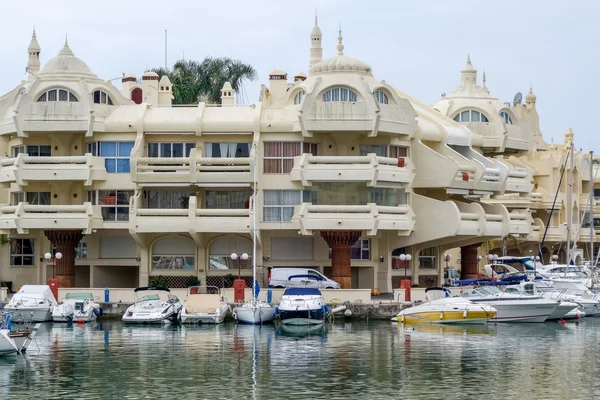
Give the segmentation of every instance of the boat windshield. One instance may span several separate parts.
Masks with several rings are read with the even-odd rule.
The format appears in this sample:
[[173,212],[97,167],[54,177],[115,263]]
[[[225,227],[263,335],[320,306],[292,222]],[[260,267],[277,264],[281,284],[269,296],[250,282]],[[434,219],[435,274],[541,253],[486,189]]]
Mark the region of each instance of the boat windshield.
[[152,294],[141,297],[137,302],[139,303],[140,302],[151,301],[160,300],[159,296],[156,294]]
[[495,287],[491,286],[487,286],[483,287],[477,287],[475,288],[471,291],[463,294],[462,297],[476,297],[491,296],[502,292],[501,290]]
[[92,293],[80,292],[69,292],[65,297],[66,300],[80,300],[93,299],[94,297]]

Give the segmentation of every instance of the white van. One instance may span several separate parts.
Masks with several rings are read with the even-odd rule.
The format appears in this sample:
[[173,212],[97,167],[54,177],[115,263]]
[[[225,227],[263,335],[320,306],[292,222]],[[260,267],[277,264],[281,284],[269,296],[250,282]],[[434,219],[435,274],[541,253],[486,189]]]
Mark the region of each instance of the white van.
[[304,268],[273,268],[269,270],[269,287],[274,288],[299,287],[303,287],[323,289],[340,289],[340,284],[326,277],[316,270]]

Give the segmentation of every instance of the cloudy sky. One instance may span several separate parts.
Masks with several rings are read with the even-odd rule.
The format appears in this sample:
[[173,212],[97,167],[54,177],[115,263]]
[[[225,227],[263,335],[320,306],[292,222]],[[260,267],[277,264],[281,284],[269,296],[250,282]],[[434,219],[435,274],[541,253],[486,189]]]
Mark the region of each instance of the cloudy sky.
[[562,142],[567,128],[574,128],[577,147],[595,150],[600,156],[595,104],[599,89],[596,58],[600,48],[600,1],[506,0],[501,2],[470,0],[368,0],[238,1],[177,0],[173,2],[121,0],[84,1],[78,0],[3,1],[0,31],[2,53],[0,94],[10,90],[26,77],[27,47],[34,24],[42,50],[42,65],[59,52],[67,33],[69,43],[75,54],[84,60],[96,74],[105,79],[119,78],[123,72],[141,75],[145,69],[164,65],[164,30],[168,29],[168,61],[170,65],[185,53],[185,59],[201,59],[208,55],[238,58],[254,66],[259,73],[260,81],[245,85],[248,101],[257,101],[260,83],[265,83],[271,69],[281,69],[291,74],[308,69],[309,35],[317,7],[323,37],[324,57],[334,56],[338,25],[342,24],[346,55],[363,60],[372,66],[374,75],[427,104],[434,104],[442,93],[450,93],[459,84],[459,73],[469,53],[480,74],[485,69],[490,92],[503,101],[511,101],[517,92],[527,93],[531,79],[537,97],[543,133],[547,141]]

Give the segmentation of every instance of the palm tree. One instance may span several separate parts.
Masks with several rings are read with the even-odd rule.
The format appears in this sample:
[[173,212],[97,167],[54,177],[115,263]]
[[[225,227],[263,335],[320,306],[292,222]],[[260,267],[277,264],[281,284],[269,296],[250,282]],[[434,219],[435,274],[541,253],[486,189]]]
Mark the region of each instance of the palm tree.
[[159,68],[151,69],[161,77],[167,75],[173,85],[174,104],[195,104],[201,101],[209,103],[219,104],[221,95],[220,91],[225,82],[230,82],[234,91],[239,91],[246,80],[253,81],[257,79],[258,75],[255,68],[238,60],[233,60],[227,57],[217,58],[206,57],[202,62],[190,60],[179,60],[174,64],[172,69]]

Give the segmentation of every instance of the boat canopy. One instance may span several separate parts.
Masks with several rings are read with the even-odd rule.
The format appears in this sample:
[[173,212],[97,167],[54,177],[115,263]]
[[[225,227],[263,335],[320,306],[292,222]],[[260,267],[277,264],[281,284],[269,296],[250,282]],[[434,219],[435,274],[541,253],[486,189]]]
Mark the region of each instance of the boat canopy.
[[65,299],[68,300],[84,300],[88,299],[93,300],[94,298],[93,294],[89,292],[70,292],[66,294]]
[[322,295],[319,289],[313,288],[288,288],[284,291],[283,296],[290,295],[300,296],[305,295],[315,295],[320,296]]
[[153,291],[151,290],[160,291],[165,291],[170,292],[170,290],[168,288],[164,287],[139,287],[135,289],[134,292],[145,291]]
[[23,285],[17,293],[13,295],[10,302],[20,301],[24,299],[48,299],[52,304],[57,302],[49,286],[47,285]]

